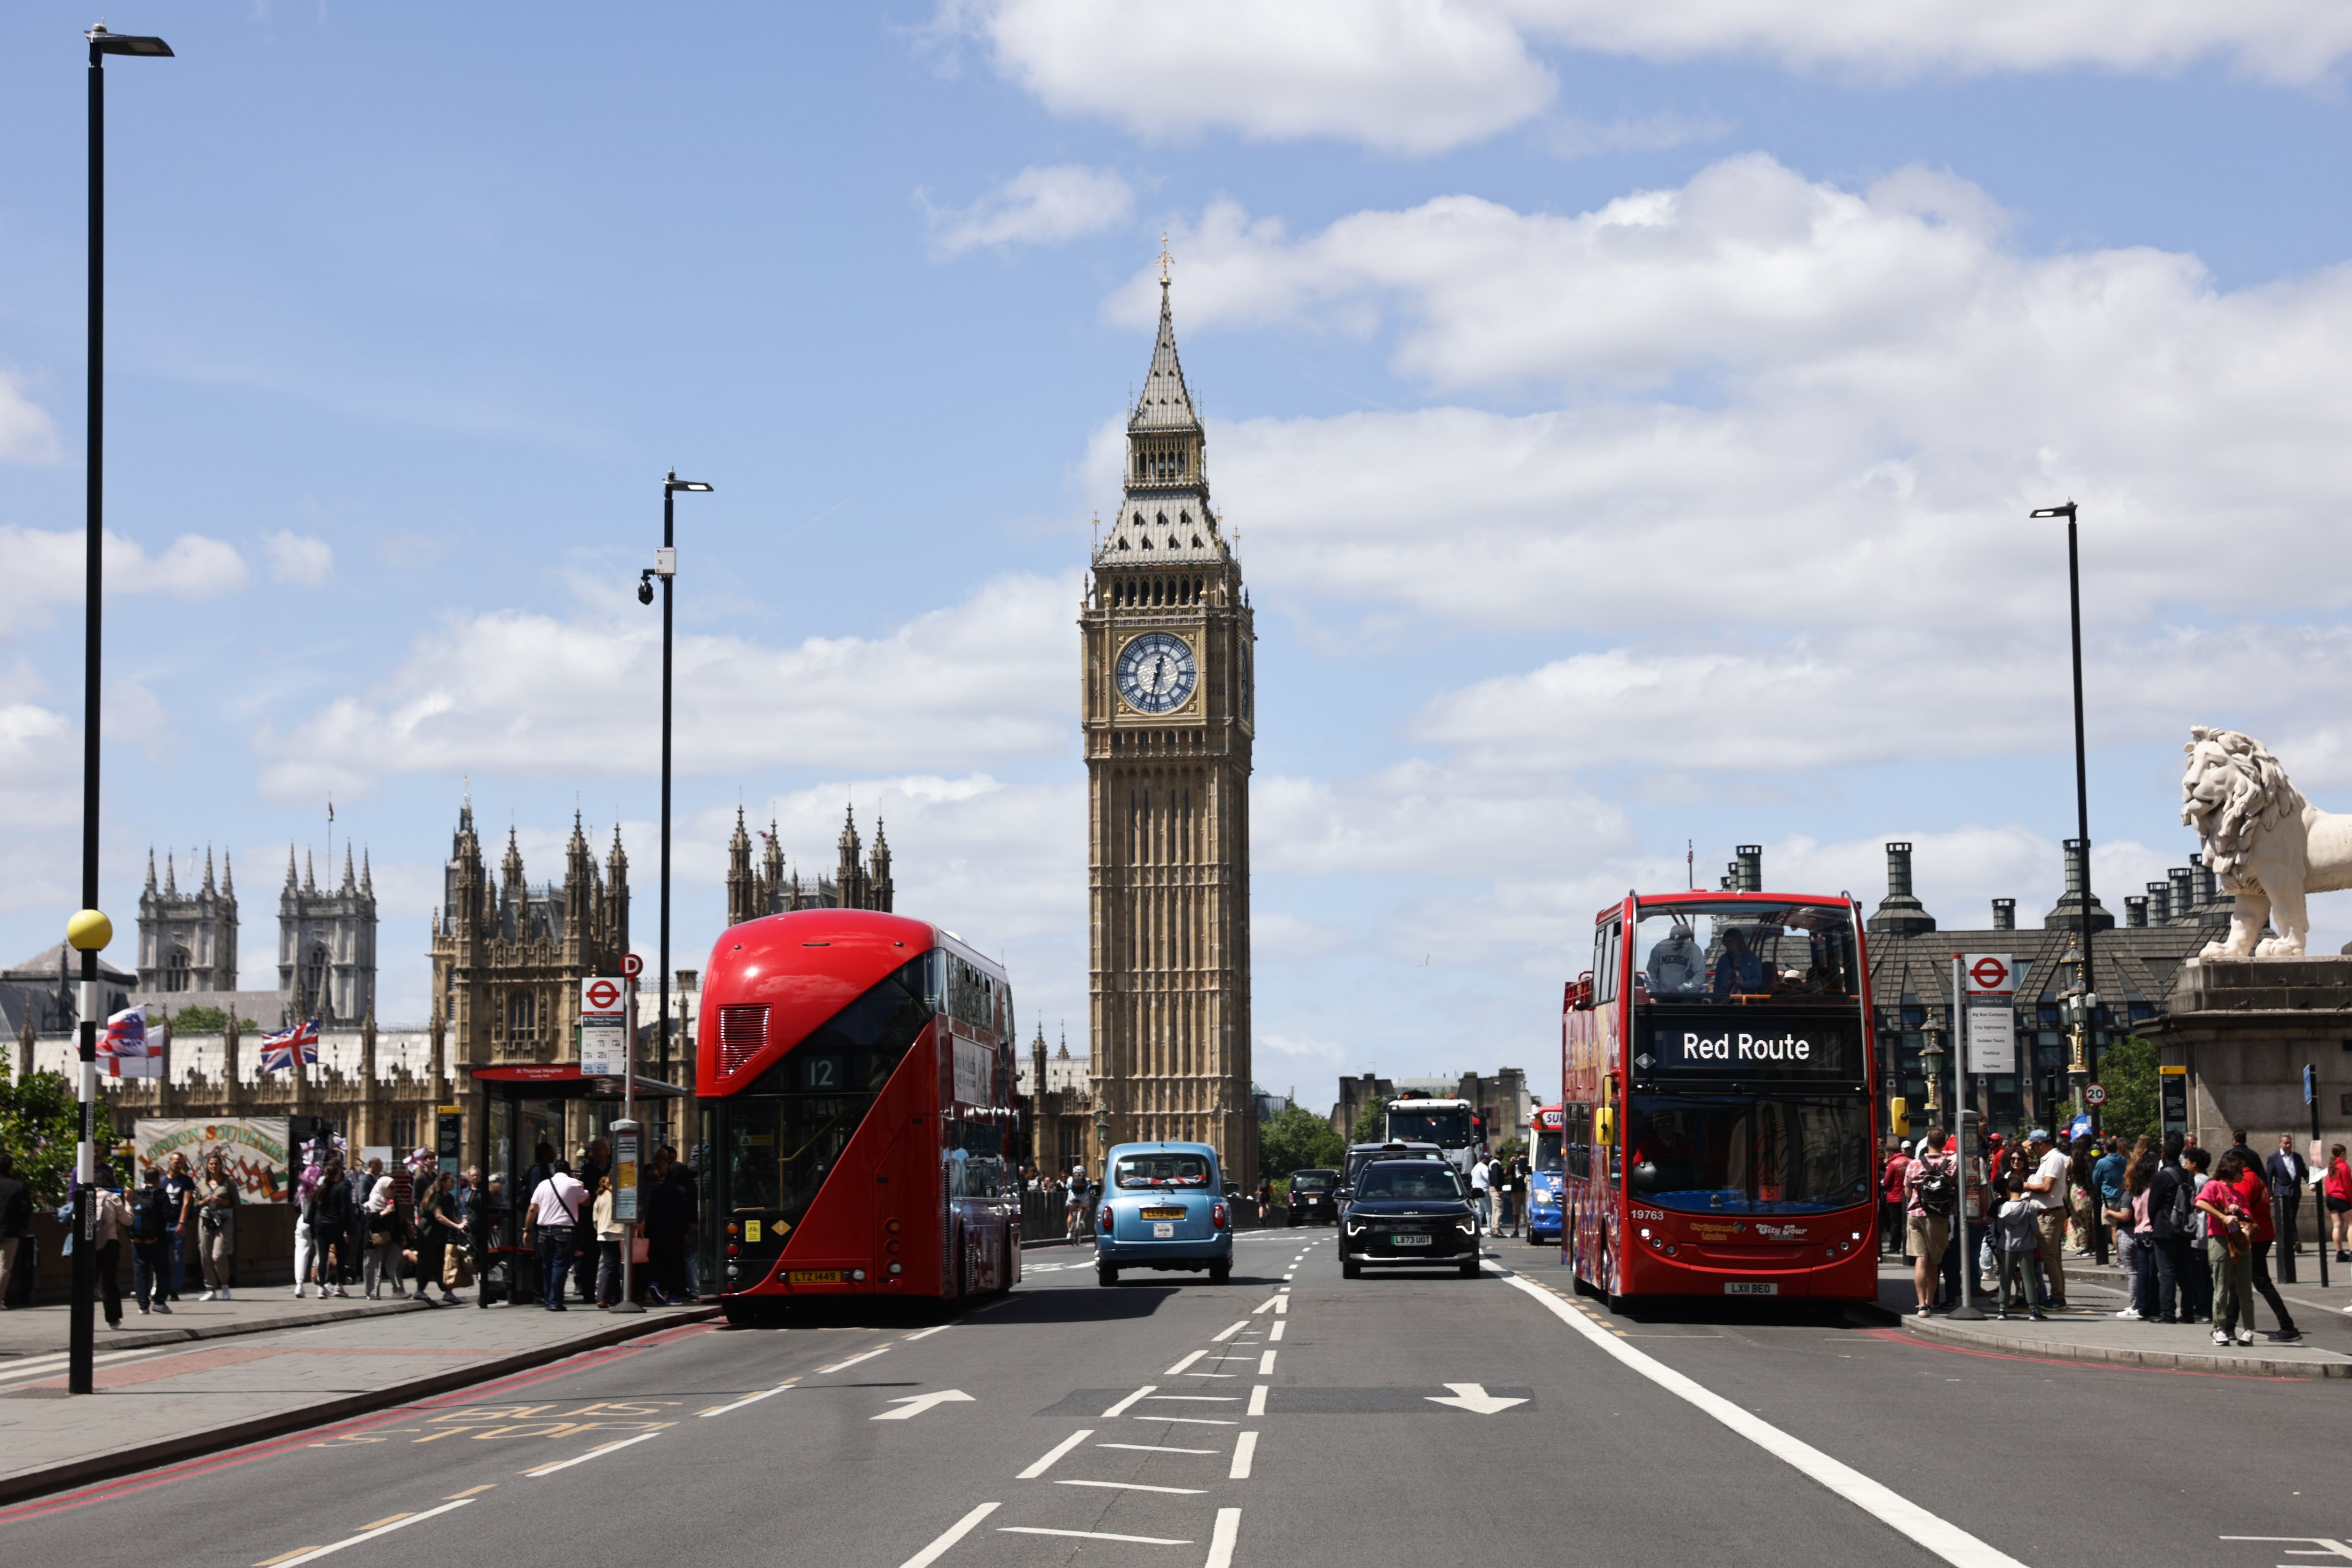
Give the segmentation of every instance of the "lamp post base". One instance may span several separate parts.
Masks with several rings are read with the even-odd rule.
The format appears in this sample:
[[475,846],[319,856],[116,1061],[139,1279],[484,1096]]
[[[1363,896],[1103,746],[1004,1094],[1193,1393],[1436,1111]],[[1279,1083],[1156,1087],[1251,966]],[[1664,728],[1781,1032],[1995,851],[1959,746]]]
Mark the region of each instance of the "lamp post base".
[[614,1304],[606,1310],[612,1313],[643,1315],[646,1310],[642,1303],[632,1301],[625,1301]]

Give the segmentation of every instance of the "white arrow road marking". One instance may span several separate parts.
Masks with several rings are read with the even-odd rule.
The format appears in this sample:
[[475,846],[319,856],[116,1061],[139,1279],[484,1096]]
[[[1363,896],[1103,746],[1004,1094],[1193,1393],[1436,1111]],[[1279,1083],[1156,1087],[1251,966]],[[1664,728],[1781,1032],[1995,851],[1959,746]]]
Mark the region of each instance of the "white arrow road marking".
[[868,1418],[875,1421],[908,1419],[941,1404],[955,1402],[975,1402],[972,1396],[959,1390],[947,1390],[891,1400],[887,1402],[902,1407],[876,1415]]
[[2021,1563],[1922,1508],[1877,1481],[1783,1431],[1603,1330],[1548,1292],[1516,1274],[1505,1278],[1629,1368],[1681,1398],[1958,1568],[2026,1568]]
[[1051,1449],[1039,1459],[1019,1473],[1016,1479],[1029,1479],[1040,1477],[1059,1459],[1092,1435],[1092,1429],[1080,1429]]
[[278,1560],[276,1568],[294,1568],[345,1548],[467,1505],[474,1500],[467,1499],[446,1503],[435,1509],[404,1516],[337,1542],[311,1549],[299,1555]]
[[902,1564],[900,1568],[927,1568],[943,1555],[977,1524],[1001,1506],[999,1502],[990,1501],[980,1505],[969,1512],[927,1546]]
[[1253,1310],[1253,1315],[1263,1313],[1275,1307],[1278,1298],[1270,1298]]
[[1500,1397],[1487,1395],[1482,1385],[1475,1383],[1447,1383],[1446,1386],[1454,1391],[1453,1396],[1423,1396],[1431,1402],[1454,1406],[1475,1413],[1491,1415],[1526,1402],[1522,1397]]

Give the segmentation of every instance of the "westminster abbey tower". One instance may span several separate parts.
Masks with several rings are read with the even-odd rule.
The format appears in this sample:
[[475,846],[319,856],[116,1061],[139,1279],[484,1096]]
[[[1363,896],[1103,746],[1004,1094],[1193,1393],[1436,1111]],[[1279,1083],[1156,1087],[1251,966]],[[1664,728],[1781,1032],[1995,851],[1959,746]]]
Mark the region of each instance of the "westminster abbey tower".
[[1219,1151],[1227,1179],[1247,1186],[1257,1177],[1256,1121],[1251,1071],[1248,786],[1254,730],[1253,622],[1238,563],[1212,507],[1203,465],[1205,436],[1177,357],[1163,256],[1162,300],[1150,373],[1129,419],[1124,492],[1117,516],[1097,546],[1082,613],[1083,727],[1089,782],[1090,1017],[1095,1105],[1108,1142],[1167,1139],[1208,1143]]

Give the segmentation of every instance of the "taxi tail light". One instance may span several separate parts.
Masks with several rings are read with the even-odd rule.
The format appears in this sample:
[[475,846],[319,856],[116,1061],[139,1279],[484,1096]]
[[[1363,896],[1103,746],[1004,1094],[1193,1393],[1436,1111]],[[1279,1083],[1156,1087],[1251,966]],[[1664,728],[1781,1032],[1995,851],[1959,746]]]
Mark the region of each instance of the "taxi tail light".
[[1113,1228],[1113,1210],[1107,1203],[1101,1209],[1099,1215],[1099,1228],[1105,1236],[1110,1234]]
[[1224,1228],[1229,1226],[1229,1217],[1226,1206],[1223,1201],[1213,1204],[1212,1214],[1213,1228]]

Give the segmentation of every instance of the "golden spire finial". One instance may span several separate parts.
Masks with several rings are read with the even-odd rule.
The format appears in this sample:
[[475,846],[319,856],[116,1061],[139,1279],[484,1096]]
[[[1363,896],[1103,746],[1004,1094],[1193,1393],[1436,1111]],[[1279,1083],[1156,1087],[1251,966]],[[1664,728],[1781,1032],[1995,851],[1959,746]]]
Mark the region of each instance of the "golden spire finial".
[[1172,256],[1169,248],[1169,234],[1163,230],[1161,249],[1159,257],[1161,276],[1160,280],[1164,287],[1169,284],[1171,277],[1171,269],[1172,263]]

